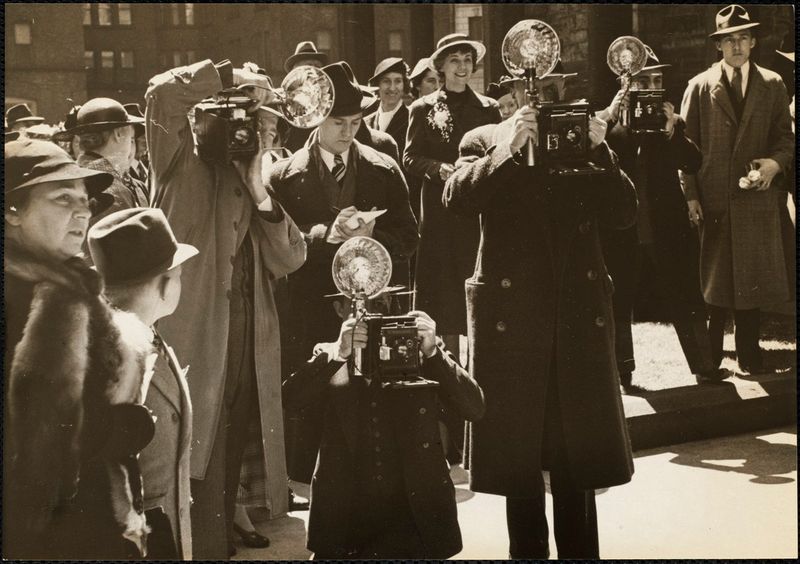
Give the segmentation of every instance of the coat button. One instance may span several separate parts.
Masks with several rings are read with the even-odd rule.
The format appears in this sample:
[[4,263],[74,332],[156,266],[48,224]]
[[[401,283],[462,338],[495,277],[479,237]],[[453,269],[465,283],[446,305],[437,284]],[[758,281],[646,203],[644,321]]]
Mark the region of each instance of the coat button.
[[380,433],[379,431],[375,431],[374,433],[374,437],[376,438],[380,438]]
[[383,479],[382,474],[381,476],[380,474],[376,476],[376,478],[378,481],[382,481]]
[[508,278],[503,278],[501,282],[501,287],[505,289],[507,289],[511,287],[511,280]]
[[591,222],[589,221],[585,221],[579,225],[579,231],[581,234],[585,234],[589,232],[591,228]]
[[605,318],[602,316],[597,316],[595,320],[595,325],[598,327],[604,327],[606,323]]
[[424,449],[425,449],[429,448],[430,444],[428,442],[424,442],[422,445]]
[[596,271],[589,269],[591,270],[587,271],[587,278],[592,281],[596,280],[598,276]]
[[380,446],[376,446],[374,450],[376,451],[374,452],[380,453],[381,451],[381,450]]
[[419,410],[419,413],[423,415],[425,414],[427,410],[426,409],[425,407],[421,407]]
[[239,227],[239,225],[238,221],[234,221],[233,224],[234,230],[238,231]]
[[378,417],[373,417],[372,420],[373,423],[377,423],[379,421]]
[[733,124],[729,121],[726,121],[725,124],[725,125],[729,127]]
[[173,412],[171,416],[173,422],[178,422],[179,418],[178,414]]
[[507,328],[506,323],[502,321],[498,321],[496,325],[496,330],[499,332],[505,332]]
[[379,467],[382,465],[382,461],[378,460],[375,463],[376,466]]
[[373,401],[370,405],[372,408],[376,408],[377,407],[377,403]]
[[235,195],[239,197],[243,196],[242,195],[242,191],[241,189],[237,187],[234,191]]

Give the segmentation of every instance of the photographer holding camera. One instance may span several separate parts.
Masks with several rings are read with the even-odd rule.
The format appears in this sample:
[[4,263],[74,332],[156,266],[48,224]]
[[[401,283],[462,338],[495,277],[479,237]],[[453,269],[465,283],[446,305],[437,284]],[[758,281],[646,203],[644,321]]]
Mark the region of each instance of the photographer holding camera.
[[[549,558],[543,470],[549,469],[554,508],[555,535],[559,558],[599,558],[599,546],[594,490],[625,483],[631,480],[633,464],[614,357],[611,299],[613,284],[606,270],[599,241],[598,224],[622,228],[632,225],[637,207],[634,187],[618,166],[616,156],[603,141],[607,124],[588,115],[588,159],[604,169],[601,173],[570,175],[551,173],[539,144],[536,166],[528,166],[521,151],[551,120],[538,122],[539,110],[525,105],[506,121],[469,131],[461,142],[458,166],[446,185],[442,200],[449,211],[480,218],[481,242],[474,275],[466,283],[468,310],[471,373],[487,397],[485,418],[469,427],[471,490],[505,496],[511,558]],[[540,90],[545,96],[562,95],[565,75],[544,77]]]
[[[267,147],[260,141],[248,156],[235,141],[250,141],[279,117],[262,105],[274,97],[268,77],[248,69],[234,69],[228,60],[215,66],[209,59],[192,65],[173,69],[152,78],[147,93],[146,125],[154,191],[154,205],[163,209],[178,239],[199,248],[200,257],[184,266],[184,298],[173,315],[161,321],[159,330],[191,368],[188,379],[194,410],[192,455],[191,459],[193,552],[196,559],[226,559],[232,551],[233,515],[249,419],[258,414],[265,452],[263,459],[268,483],[266,504],[274,516],[287,511],[286,474],[280,394],[280,336],[273,290],[275,281],[302,266],[307,249],[301,232],[266,189],[261,178],[262,157]],[[233,118],[215,109],[243,94],[251,99],[233,111]],[[212,123],[216,132],[232,129],[228,138],[207,138],[201,125]],[[226,152],[236,149],[236,160],[227,163]],[[204,159],[194,142],[206,147]],[[212,95],[217,99],[196,106]],[[217,147],[222,153],[208,152],[209,147]]]
[[439,434],[438,413],[442,407],[472,421],[482,417],[484,405],[481,389],[446,350],[437,335],[435,322],[423,311],[411,311],[408,316],[414,318],[421,362],[421,377],[438,383],[438,387],[394,389],[380,385],[385,382],[380,370],[366,377],[355,374],[352,360],[355,351],[369,349],[367,322],[351,315],[351,302],[342,296],[334,302],[335,313],[343,320],[336,342],[317,344],[313,357],[284,383],[284,401],[288,411],[312,407],[324,411],[324,427],[312,489],[307,545],[317,559],[429,558],[444,559],[458,553],[462,547],[454,491]]
[[[707,327],[704,301],[700,292],[698,239],[687,218],[688,209],[681,188],[678,170],[694,175],[701,166],[701,155],[697,146],[685,135],[685,122],[675,111],[673,104],[663,99],[663,72],[672,65],[660,63],[649,50],[647,65],[630,79],[630,89],[623,86],[608,107],[600,115],[609,125],[608,144],[619,155],[621,168],[630,176],[636,187],[639,204],[636,225],[624,230],[600,229],[605,260],[615,284],[614,306],[616,354],[621,383],[625,392],[635,392],[639,389],[631,383],[635,366],[632,332],[632,316],[639,283],[639,274],[644,267],[653,274],[654,289],[665,304],[690,369],[700,382],[717,380],[725,375],[713,364]],[[638,129],[635,116],[636,108],[629,108],[631,92],[653,92],[661,94],[659,102],[646,107],[654,118]]]

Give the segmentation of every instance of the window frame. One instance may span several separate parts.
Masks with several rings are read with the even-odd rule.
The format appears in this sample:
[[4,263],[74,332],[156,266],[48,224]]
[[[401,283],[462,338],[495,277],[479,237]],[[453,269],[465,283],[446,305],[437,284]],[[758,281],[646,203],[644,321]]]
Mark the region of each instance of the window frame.
[[[27,47],[32,45],[33,41],[33,26],[31,20],[22,20],[14,22],[14,45],[16,46]],[[22,29],[27,27],[27,42],[20,42],[19,40],[18,29]]]

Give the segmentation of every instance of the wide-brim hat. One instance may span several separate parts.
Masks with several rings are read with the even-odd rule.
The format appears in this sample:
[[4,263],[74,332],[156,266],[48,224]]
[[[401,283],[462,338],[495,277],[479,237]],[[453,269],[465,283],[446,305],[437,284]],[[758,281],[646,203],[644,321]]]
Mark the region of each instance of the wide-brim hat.
[[495,100],[498,100],[504,96],[513,93],[507,85],[499,83],[490,83],[486,90],[485,95]]
[[639,73],[651,71],[658,70],[671,67],[673,65],[667,63],[662,64],[657,57],[651,47],[645,44],[645,51],[647,55],[647,60],[646,64],[639,72]]
[[111,174],[90,169],[79,166],[72,157],[57,145],[49,141],[31,139],[24,137],[5,143],[5,194],[9,194],[47,182],[84,179],[89,197],[95,199],[93,213],[98,213],[113,203],[113,196],[103,193],[112,184],[113,178]]
[[437,43],[437,48],[431,55],[429,59],[429,68],[438,71],[434,66],[437,58],[444,52],[451,49],[456,46],[461,46],[470,47],[476,51],[476,59],[473,64],[477,65],[482,59],[486,52],[486,48],[481,42],[469,39],[468,35],[461,33],[453,33],[441,38]]
[[498,81],[498,85],[502,87],[510,89],[515,82],[521,82],[525,80],[524,78],[520,77],[513,76],[507,75],[502,75]]
[[749,14],[742,6],[733,4],[721,9],[716,15],[715,21],[716,27],[716,31],[710,34],[709,37],[717,37],[755,27],[761,25],[757,22],[751,21]]
[[140,282],[171,270],[199,253],[198,249],[191,245],[178,242],[162,210],[158,208],[127,208],[113,213],[101,219],[88,232],[88,246],[96,269],[103,277],[107,285],[122,285]]
[[368,93],[368,89],[358,83],[352,70],[347,62],[341,61],[321,68],[329,77],[333,85],[335,94],[333,106],[330,113],[330,117],[354,115],[358,113],[367,113],[379,99]]
[[413,69],[408,76],[409,80],[413,81],[418,78],[423,76],[428,70],[431,70],[431,61],[429,57],[426,57],[419,60],[416,64]]
[[10,129],[17,123],[35,124],[44,122],[45,118],[34,115],[27,104],[21,103],[11,107],[5,112],[6,127]]
[[326,65],[328,62],[328,56],[326,53],[318,51],[315,44],[311,41],[304,41],[297,44],[294,54],[288,57],[284,64],[284,70],[288,73],[297,61],[307,59],[317,60],[322,65]]
[[63,132],[63,135],[77,135],[108,130],[126,126],[134,126],[138,124],[144,124],[144,118],[133,116],[128,113],[122,104],[115,100],[108,98],[94,98],[82,105],[76,114],[76,126]]
[[398,57],[390,57],[381,61],[376,65],[373,76],[368,80],[368,84],[375,87],[381,76],[389,72],[395,72],[399,73],[405,77],[407,77],[408,67],[402,58]]

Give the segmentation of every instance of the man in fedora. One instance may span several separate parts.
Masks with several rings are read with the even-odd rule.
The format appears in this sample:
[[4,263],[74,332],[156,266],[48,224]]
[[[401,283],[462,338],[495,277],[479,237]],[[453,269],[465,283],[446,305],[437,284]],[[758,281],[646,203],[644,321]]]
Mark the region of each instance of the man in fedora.
[[287,73],[296,67],[306,65],[320,68],[328,63],[328,54],[318,51],[316,45],[311,41],[302,41],[296,45],[295,52],[285,60],[284,69]]
[[192,131],[195,106],[207,98],[235,88],[253,100],[244,111],[257,117],[259,132],[267,133],[264,121],[274,119],[274,113],[262,107],[274,98],[268,77],[252,70],[251,65],[235,69],[228,60],[215,65],[210,59],[170,70],[152,78],[146,94],[146,128],[155,206],[163,210],[179,240],[196,246],[201,259],[185,264],[186,278],[193,282],[184,288],[184,298],[174,314],[160,322],[159,329],[193,371],[189,384],[194,407],[192,452],[191,456],[193,552],[195,559],[227,559],[233,550],[233,520],[243,453],[247,443],[249,422],[257,416],[266,484],[263,505],[268,506],[273,517],[287,512],[288,504],[280,387],[280,333],[273,289],[276,281],[303,265],[307,248],[301,232],[263,183],[261,172],[265,145],[249,160],[226,163],[200,158]]
[[[308,258],[304,266],[289,276],[287,318],[282,320],[284,343],[284,376],[291,374],[303,362],[315,343],[323,341],[336,331],[338,320],[326,303],[324,296],[335,291],[330,273],[332,258],[342,242],[354,236],[370,236],[381,242],[391,253],[397,280],[407,285],[408,259],[418,244],[417,224],[409,205],[408,192],[402,172],[395,160],[355,140],[356,131],[362,126],[362,112],[374,103],[375,98],[364,94],[347,63],[337,62],[323,68],[333,83],[336,94],[335,103],[329,116],[313,133],[306,145],[287,159],[273,165],[269,182],[277,197],[302,230],[308,245]],[[303,467],[291,469],[290,476],[301,481],[309,481],[317,447],[313,440]],[[384,214],[366,221],[353,216],[372,210],[386,210]]]
[[[628,109],[628,88],[623,87],[600,115],[609,125],[608,144],[620,157],[620,166],[635,183],[639,202],[636,224],[626,229],[601,228],[601,237],[606,264],[615,285],[613,305],[615,322],[615,348],[621,384],[626,394],[641,391],[632,382],[635,365],[632,330],[632,315],[642,273],[651,273],[652,287],[674,327],[690,370],[700,382],[717,381],[725,376],[713,363],[706,322],[706,314],[698,276],[699,247],[696,234],[687,220],[687,207],[682,194],[678,170],[694,174],[700,169],[701,157],[698,147],[686,137],[684,122],[669,101],[663,101],[664,132],[634,132],[623,124],[622,115]],[[630,79],[630,90],[663,89],[663,72],[672,65],[660,63],[653,50],[646,46],[648,56],[647,65]]]
[[787,302],[792,295],[785,260],[779,220],[780,206],[785,204],[785,185],[794,154],[794,144],[786,90],[779,75],[750,61],[751,51],[756,44],[754,32],[759,23],[752,21],[747,11],[739,5],[729,5],[716,14],[716,31],[710,35],[723,59],[691,79],[683,97],[681,114],[686,124],[686,135],[700,147],[703,165],[696,174],[684,173],[684,190],[690,221],[700,229],[700,280],[704,298],[710,312],[709,329],[714,365],[719,366],[723,357],[723,334],[729,310],[734,312],[736,350],[739,368],[748,374],[765,371],[759,343],[760,309],[769,305]]
[[14,105],[7,110],[5,114],[5,128],[7,132],[22,132],[29,126],[42,123],[46,120],[42,117],[34,115],[27,104],[23,103]]
[[94,98],[82,105],[76,115],[75,126],[63,132],[63,136],[78,136],[81,154],[78,158],[79,164],[88,168],[110,173],[114,179],[108,191],[114,198],[115,202],[103,214],[93,217],[92,221],[96,222],[104,216],[121,209],[149,206],[149,199],[145,185],[131,177],[129,173],[136,126],[143,124],[143,119],[128,114],[122,104],[110,98]]
[[159,560],[191,560],[190,491],[189,469],[192,425],[192,410],[185,369],[181,367],[173,350],[168,346],[154,326],[157,321],[173,313],[180,300],[182,263],[199,253],[192,245],[178,243],[162,211],[151,208],[131,208],[112,213],[95,224],[88,233],[88,245],[94,264],[105,281],[105,294],[114,307],[133,316],[124,322],[138,325],[152,343],[152,351],[148,356],[149,387],[143,402],[153,416],[155,427],[154,438],[139,454],[144,494],[144,509],[151,531],[147,538],[149,558]]
[[373,76],[368,81],[369,86],[376,88],[380,104],[377,111],[365,118],[365,123],[372,128],[390,134],[397,144],[400,155],[404,152],[408,122],[408,109],[403,102],[404,97],[410,87],[409,79],[407,78],[408,68],[403,59],[398,57],[390,57],[379,62],[375,69]]

